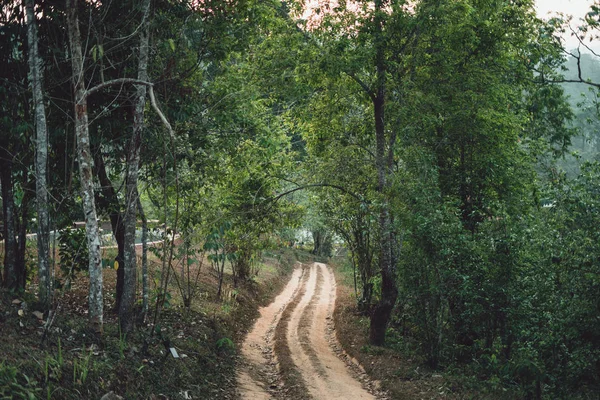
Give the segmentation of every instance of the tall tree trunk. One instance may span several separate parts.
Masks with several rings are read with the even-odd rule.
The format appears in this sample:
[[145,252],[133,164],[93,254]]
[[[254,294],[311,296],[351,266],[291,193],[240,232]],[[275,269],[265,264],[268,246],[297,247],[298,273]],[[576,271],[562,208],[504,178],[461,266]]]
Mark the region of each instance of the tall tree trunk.
[[77,151],[82,189],[83,206],[86,225],[86,233],[89,251],[89,275],[90,279],[89,294],[89,315],[91,327],[98,332],[102,333],[103,313],[102,269],[101,262],[100,240],[94,194],[92,169],[93,161],[90,148],[87,107],[87,98],[84,79],[81,40],[77,12],[78,0],[66,0],[67,18],[67,27],[71,52],[72,76],[74,90],[75,110],[74,114],[77,145]]
[[[129,146],[127,160],[126,195],[126,205],[124,223],[125,227],[124,278],[124,284],[119,313],[121,327],[124,332],[130,331],[133,327],[133,309],[136,291],[136,259],[135,240],[137,213],[137,200],[138,192],[137,188],[140,157],[141,136],[144,123],[144,111],[146,100],[146,85],[136,85],[136,90],[133,133]],[[144,0],[142,5],[143,13],[142,28],[140,34],[139,56],[138,63],[138,80],[147,81],[148,76],[147,71],[148,61],[149,21],[148,17],[150,5],[150,0]]]
[[4,149],[0,146],[0,180],[2,196],[4,223],[4,277],[3,282],[5,287],[12,289],[18,289],[18,282],[16,270],[17,268],[17,247],[15,221],[15,210],[12,179],[12,166],[11,155]]
[[381,297],[378,303],[374,308],[370,322],[370,342],[375,345],[383,345],[385,341],[385,334],[398,293],[396,285],[395,272],[395,266],[392,261],[392,248],[393,244],[390,214],[387,198],[387,166],[385,154],[386,144],[384,126],[384,109],[383,88],[381,88],[374,103],[377,148],[376,159],[378,175],[378,191],[382,200],[379,218],[380,237],[379,256],[379,266],[381,277]]
[[36,158],[35,162],[36,174],[36,199],[38,228],[37,233],[38,263],[39,300],[44,310],[49,309],[52,301],[52,292],[49,259],[49,220],[47,186],[47,174],[48,140],[45,111],[42,88],[43,75],[38,47],[37,25],[34,12],[34,0],[26,0],[27,24],[28,30],[29,64],[30,73],[29,78],[32,87],[36,135]]
[[375,60],[377,76],[377,85],[376,92],[373,97],[374,113],[376,136],[376,165],[378,177],[377,190],[381,199],[381,206],[379,222],[381,236],[380,240],[379,265],[382,280],[381,285],[381,297],[371,316],[370,325],[370,342],[375,345],[383,345],[385,341],[385,334],[398,294],[396,283],[396,273],[392,255],[393,243],[393,237],[389,207],[387,197],[388,181],[387,176],[389,171],[388,160],[393,157],[393,141],[391,137],[386,158],[385,108],[385,44],[383,34],[383,0],[375,0],[375,27],[374,38],[376,50]]

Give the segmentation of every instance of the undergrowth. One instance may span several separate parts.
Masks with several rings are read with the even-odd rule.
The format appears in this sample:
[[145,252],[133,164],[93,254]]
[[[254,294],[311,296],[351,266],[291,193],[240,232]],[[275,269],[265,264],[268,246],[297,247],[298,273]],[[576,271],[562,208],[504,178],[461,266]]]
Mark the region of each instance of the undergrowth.
[[[239,345],[258,314],[258,307],[269,302],[283,285],[299,254],[291,248],[274,252],[264,258],[261,270],[253,281],[234,289],[230,277],[226,277],[226,284],[232,287],[221,301],[211,294],[216,290],[216,281],[208,274],[202,277],[200,288],[202,294],[190,308],[185,307],[175,288],[170,288],[173,295],[170,306],[163,310],[159,323],[154,328],[148,324],[138,324],[135,330],[127,336],[121,332],[115,315],[109,312],[111,296],[106,296],[104,333],[100,337],[87,328],[85,277],[78,277],[63,302],[63,306],[42,343],[43,322],[31,313],[35,308],[35,298],[28,292],[18,295],[6,291],[0,292],[0,355],[4,361],[0,365],[0,398],[29,399],[98,399],[111,391],[127,399],[187,398],[202,399],[230,398],[235,389],[235,370]],[[113,271],[107,270],[108,282]]]

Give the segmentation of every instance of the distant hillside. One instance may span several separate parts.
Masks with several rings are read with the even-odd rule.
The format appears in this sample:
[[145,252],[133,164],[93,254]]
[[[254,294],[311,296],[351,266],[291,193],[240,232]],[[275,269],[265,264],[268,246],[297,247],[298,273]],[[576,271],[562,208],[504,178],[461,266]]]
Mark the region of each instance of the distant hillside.
[[[594,82],[600,82],[600,60],[592,54],[585,53],[581,55],[581,60],[580,64],[581,68],[581,75],[584,80],[590,80]],[[585,93],[587,97],[590,93],[588,85],[568,83],[563,85],[566,95],[568,95],[571,104],[575,110],[577,103],[582,101],[581,93]],[[578,79],[578,70],[576,58],[570,56],[564,66],[567,69],[562,72],[566,79]]]
[[[572,150],[577,152],[581,157],[580,159],[570,156],[561,163],[568,173],[577,173],[579,164],[584,160],[597,159],[600,153],[600,94],[591,86],[579,83],[564,83],[562,86],[575,115],[574,126],[578,128],[580,135],[572,139]],[[583,53],[580,59],[581,77],[585,80],[600,82],[600,58],[592,54]],[[565,63],[562,73],[565,79],[579,79],[578,63],[575,57],[570,56]]]

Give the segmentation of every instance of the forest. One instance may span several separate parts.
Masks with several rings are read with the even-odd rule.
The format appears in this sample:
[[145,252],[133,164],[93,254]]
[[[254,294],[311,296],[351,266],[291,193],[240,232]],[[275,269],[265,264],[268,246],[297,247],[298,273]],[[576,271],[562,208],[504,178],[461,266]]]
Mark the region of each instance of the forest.
[[[366,372],[384,387],[377,398],[418,398],[420,392],[404,393],[395,382],[443,379],[425,399],[598,399],[600,385],[600,56],[594,49],[600,33],[600,3],[595,2],[581,21],[559,13],[543,19],[536,15],[534,0],[63,0],[4,0],[0,6],[0,266],[1,398],[145,398],[236,398],[237,350],[262,305],[269,303],[290,276],[295,262],[328,262],[349,297],[334,311],[337,325],[348,306],[349,327],[356,326],[365,344],[344,346],[351,333],[336,325],[336,335],[351,357],[393,360],[389,379],[365,364]],[[295,382],[280,368],[282,384],[271,392],[274,398],[314,398],[292,390]],[[578,38],[577,49],[565,49],[565,35]],[[330,276],[321,271],[316,286]]]

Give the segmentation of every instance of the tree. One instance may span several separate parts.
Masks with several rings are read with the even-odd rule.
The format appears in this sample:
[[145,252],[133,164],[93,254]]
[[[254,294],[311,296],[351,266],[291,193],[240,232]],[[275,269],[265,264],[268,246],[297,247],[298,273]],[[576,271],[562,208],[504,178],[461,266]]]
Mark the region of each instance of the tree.
[[[123,331],[128,332],[132,330],[133,324],[133,318],[132,313],[135,300],[136,276],[136,252],[135,245],[138,199],[138,172],[140,161],[141,136],[144,125],[144,112],[146,101],[146,86],[139,83],[136,87],[133,132],[128,151],[127,160],[126,189],[126,209],[124,221],[124,288],[119,309],[119,315]],[[149,35],[149,22],[150,0],[145,0],[142,5],[142,20],[140,24],[140,33],[138,67],[138,81],[148,81]]]
[[[373,164],[377,172],[375,191],[379,222],[378,267],[378,274],[381,278],[381,295],[371,314],[370,335],[371,344],[382,345],[385,341],[385,332],[397,299],[396,266],[399,248],[393,221],[395,217],[390,214],[390,180],[394,164],[397,138],[397,127],[391,125],[386,116],[390,108],[388,104],[392,94],[389,85],[390,74],[398,72],[396,79],[402,79],[406,70],[398,66],[403,63],[402,57],[406,55],[414,35],[411,14],[402,7],[405,2],[392,2],[376,0],[371,4],[366,5],[360,10],[340,7],[324,17],[320,27],[315,29],[315,33],[320,38],[319,42],[324,44],[322,52],[327,54],[321,60],[322,69],[333,79],[342,74],[351,79],[355,89],[361,91],[364,97],[361,101],[368,100],[372,115],[371,127],[374,141]],[[396,60],[392,58],[392,39],[397,40],[394,46]],[[397,100],[402,100],[402,96],[396,96]]]
[[50,270],[48,190],[47,185],[48,140],[42,84],[43,84],[42,60],[38,50],[37,24],[34,11],[34,0],[27,0],[25,6],[27,13],[28,37],[28,51],[30,76],[29,77],[32,89],[35,118],[36,142],[36,160],[35,164],[36,178],[36,198],[38,229],[37,233],[38,253],[38,266],[39,296],[40,302],[45,309],[49,308],[52,301],[52,286]]
[[93,160],[90,147],[90,139],[88,123],[87,98],[84,70],[84,60],[82,54],[78,15],[79,1],[75,0],[66,0],[67,20],[67,27],[71,54],[72,78],[74,97],[74,117],[77,142],[77,151],[81,183],[84,214],[86,223],[86,232],[89,254],[89,274],[90,278],[89,297],[89,316],[91,325],[97,332],[102,332],[103,316],[103,282],[98,222],[95,201],[93,176],[92,172]]
[[27,269],[25,256],[28,222],[31,217],[30,203],[33,198],[33,174],[29,174],[29,168],[32,164],[33,153],[29,145],[30,125],[30,98],[26,88],[27,84],[26,35],[24,9],[21,2],[15,1],[7,4],[0,9],[4,39],[0,41],[2,58],[0,62],[3,66],[1,74],[3,84],[0,89],[2,116],[0,120],[0,179],[2,202],[4,253],[3,286],[18,291],[25,289]]

